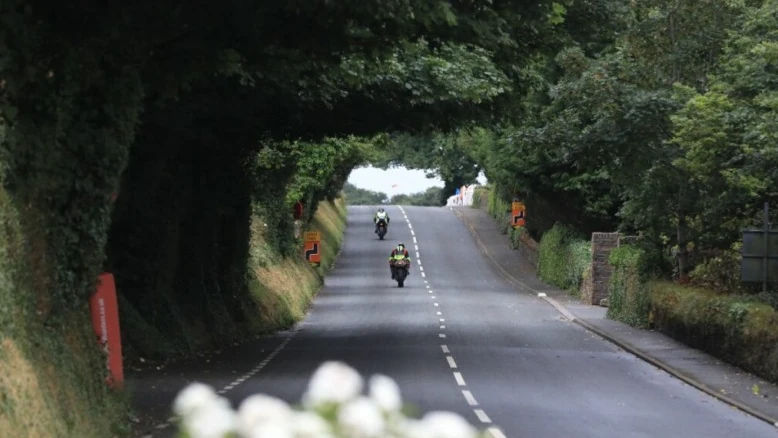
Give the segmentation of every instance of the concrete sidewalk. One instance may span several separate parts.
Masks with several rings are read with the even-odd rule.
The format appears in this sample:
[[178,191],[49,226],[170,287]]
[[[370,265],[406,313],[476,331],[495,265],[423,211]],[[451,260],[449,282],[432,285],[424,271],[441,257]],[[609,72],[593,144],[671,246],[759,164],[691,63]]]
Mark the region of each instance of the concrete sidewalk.
[[606,318],[606,308],[584,304],[564,291],[545,284],[537,278],[534,266],[517,251],[510,248],[507,236],[501,234],[495,221],[483,210],[464,207],[451,208],[469,229],[480,249],[502,275],[520,290],[546,300],[566,317],[633,354],[716,398],[778,427],[778,387],[705,353],[687,346],[659,332],[635,329],[625,324]]

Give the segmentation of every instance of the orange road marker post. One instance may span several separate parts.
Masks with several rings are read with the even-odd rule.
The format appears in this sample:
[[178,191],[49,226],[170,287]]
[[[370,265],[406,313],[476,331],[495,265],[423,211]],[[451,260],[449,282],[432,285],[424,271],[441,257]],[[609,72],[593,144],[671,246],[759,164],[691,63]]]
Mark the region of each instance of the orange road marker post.
[[114,277],[111,273],[102,273],[99,278],[97,289],[90,299],[90,307],[93,327],[100,347],[106,354],[106,364],[108,372],[106,378],[106,383],[113,388],[122,389],[124,381],[119,319],[118,306]]

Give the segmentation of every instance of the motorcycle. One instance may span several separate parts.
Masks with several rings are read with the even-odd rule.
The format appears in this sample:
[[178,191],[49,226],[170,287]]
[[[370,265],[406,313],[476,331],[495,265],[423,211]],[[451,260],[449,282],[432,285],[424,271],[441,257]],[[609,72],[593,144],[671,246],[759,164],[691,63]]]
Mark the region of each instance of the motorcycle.
[[395,278],[400,288],[404,287],[404,282],[409,272],[409,261],[405,260],[398,260],[394,263],[395,271]]
[[378,231],[377,233],[380,240],[384,240],[384,236],[386,235],[387,229],[387,225],[385,220],[381,219],[379,219],[378,224]]

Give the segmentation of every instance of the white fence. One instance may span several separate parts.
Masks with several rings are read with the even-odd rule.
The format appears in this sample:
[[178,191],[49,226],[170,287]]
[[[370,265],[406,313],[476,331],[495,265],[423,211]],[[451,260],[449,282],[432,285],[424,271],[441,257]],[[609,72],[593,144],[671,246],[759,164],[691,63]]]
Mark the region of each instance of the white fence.
[[447,206],[473,206],[473,196],[475,188],[479,186],[476,184],[468,186],[461,186],[459,195],[453,195],[447,199]]

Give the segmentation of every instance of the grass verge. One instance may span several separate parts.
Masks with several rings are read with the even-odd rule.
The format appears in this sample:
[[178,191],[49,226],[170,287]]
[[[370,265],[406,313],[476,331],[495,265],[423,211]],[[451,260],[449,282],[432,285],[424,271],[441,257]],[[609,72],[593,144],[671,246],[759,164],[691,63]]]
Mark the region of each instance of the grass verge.
[[320,230],[322,240],[322,250],[321,263],[319,267],[313,267],[300,256],[296,257],[282,258],[276,254],[268,253],[268,247],[265,243],[261,220],[257,219],[252,224],[252,256],[249,263],[249,289],[253,299],[257,302],[260,309],[260,315],[257,321],[257,331],[265,333],[288,328],[304,317],[307,309],[316,293],[321,286],[323,277],[333,266],[342,243],[346,222],[346,209],[344,200],[340,198],[332,202],[326,201],[321,203],[308,229]]

